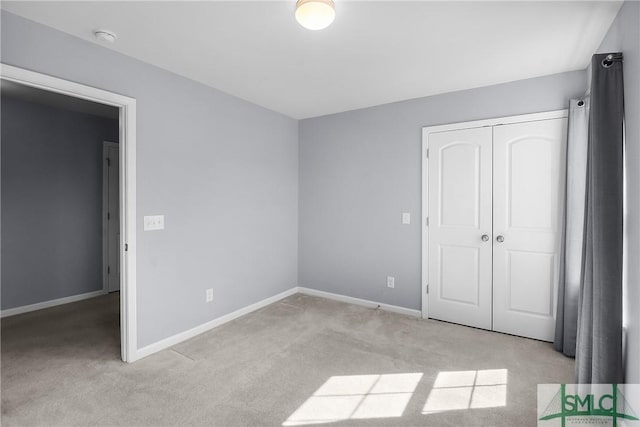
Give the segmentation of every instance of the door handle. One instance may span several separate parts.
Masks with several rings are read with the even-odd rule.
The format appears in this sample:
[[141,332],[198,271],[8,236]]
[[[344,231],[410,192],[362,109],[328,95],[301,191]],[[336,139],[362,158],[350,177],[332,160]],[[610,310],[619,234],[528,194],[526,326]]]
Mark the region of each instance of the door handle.
[[484,242],[487,242],[489,240],[489,236],[486,234],[485,234],[481,236],[481,240]]
[[499,243],[505,242],[504,241],[504,236],[500,235],[498,235],[496,239]]

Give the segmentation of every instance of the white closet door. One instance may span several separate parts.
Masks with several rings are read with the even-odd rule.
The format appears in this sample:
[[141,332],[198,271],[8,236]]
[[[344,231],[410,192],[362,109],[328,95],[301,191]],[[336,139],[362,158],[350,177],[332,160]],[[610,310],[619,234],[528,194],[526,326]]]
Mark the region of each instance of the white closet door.
[[560,210],[563,191],[564,158],[567,119],[553,119],[494,127],[493,154],[494,248],[493,297],[493,329],[498,331],[548,341],[553,341],[558,267],[558,256],[560,233]]
[[[429,139],[429,168],[428,172],[429,202],[429,247],[428,251],[429,303],[429,317],[491,330],[491,298],[492,293],[491,190],[492,185],[491,154],[492,131],[489,127],[430,134]],[[482,235],[487,236],[483,242]]]

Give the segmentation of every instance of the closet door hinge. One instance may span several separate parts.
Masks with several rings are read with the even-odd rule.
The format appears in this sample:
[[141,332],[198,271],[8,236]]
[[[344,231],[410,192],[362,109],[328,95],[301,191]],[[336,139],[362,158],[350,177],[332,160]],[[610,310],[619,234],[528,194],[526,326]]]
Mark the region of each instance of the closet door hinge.
[[428,296],[429,292],[429,284],[427,284],[426,287],[426,293]]
[[427,147],[426,152],[426,157],[428,160],[429,156],[429,150]]
[[107,164],[107,165],[109,168],[111,164],[110,163],[110,158],[108,157],[106,158]]
[[429,219],[428,215],[425,219],[425,226],[428,227],[429,227]]

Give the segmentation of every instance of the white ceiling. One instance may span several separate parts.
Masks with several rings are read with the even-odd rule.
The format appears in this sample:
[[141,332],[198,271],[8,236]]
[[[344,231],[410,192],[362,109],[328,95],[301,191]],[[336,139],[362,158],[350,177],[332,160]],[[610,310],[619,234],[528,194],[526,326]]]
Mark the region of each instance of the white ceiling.
[[30,2],[2,2],[2,9],[94,42],[92,31],[100,27],[112,30],[119,36],[116,43],[107,47],[190,78],[294,118],[306,118],[419,97],[585,68],[607,31],[621,5],[619,1],[515,2],[346,1],[336,0],[336,21],[327,29],[315,32],[303,29],[294,19],[295,0],[284,2],[222,2],[218,1],[188,2],[149,1],[143,2]]

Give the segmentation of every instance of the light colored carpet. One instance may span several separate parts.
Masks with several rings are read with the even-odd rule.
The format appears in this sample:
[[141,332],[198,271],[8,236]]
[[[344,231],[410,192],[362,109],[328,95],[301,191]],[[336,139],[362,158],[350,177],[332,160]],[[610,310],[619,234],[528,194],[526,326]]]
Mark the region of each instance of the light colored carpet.
[[555,352],[550,344],[436,321],[429,321],[298,294],[243,317],[169,349],[129,365],[119,361],[118,294],[2,319],[2,425],[7,426],[275,426],[330,422],[342,425],[446,426],[536,426],[536,384],[572,382],[573,361]]

